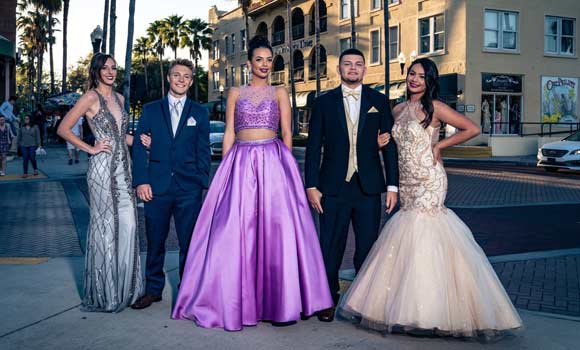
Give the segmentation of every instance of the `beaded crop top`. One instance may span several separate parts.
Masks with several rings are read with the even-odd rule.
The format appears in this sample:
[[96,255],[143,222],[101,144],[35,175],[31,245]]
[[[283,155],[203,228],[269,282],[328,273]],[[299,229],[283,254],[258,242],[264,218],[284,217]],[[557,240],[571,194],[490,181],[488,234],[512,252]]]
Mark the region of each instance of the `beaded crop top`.
[[236,102],[234,121],[234,129],[236,133],[243,129],[268,129],[274,131],[278,130],[280,119],[280,113],[276,93],[276,88],[268,85],[263,87],[258,87],[244,86],[240,87],[239,97]]

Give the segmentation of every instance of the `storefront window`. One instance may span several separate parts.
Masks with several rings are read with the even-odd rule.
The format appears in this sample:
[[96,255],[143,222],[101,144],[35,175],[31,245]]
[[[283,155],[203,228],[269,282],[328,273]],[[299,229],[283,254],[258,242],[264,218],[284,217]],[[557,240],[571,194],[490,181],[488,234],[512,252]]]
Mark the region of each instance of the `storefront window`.
[[484,73],[482,76],[482,89],[481,122],[482,132],[489,134],[498,135],[519,134],[521,125],[522,91],[522,76],[502,75]]

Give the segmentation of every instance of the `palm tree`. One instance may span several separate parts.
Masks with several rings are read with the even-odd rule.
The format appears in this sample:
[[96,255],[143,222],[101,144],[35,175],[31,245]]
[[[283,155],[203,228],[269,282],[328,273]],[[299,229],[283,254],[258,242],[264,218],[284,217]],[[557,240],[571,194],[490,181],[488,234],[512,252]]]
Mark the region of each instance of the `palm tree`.
[[159,60],[160,68],[161,94],[162,96],[165,94],[164,90],[164,84],[165,78],[163,72],[163,55],[166,47],[165,42],[164,34],[162,30],[164,25],[162,21],[158,20],[151,23],[148,28],[147,32],[149,39],[149,43],[157,55]]
[[318,97],[321,89],[320,84],[320,4],[319,0],[315,0],[314,6],[315,6],[314,12],[315,18],[315,59],[316,81],[316,96]]
[[113,57],[115,53],[116,26],[116,0],[110,0],[110,21],[109,42],[109,52]]
[[69,4],[70,0],[63,0],[63,37],[62,41],[63,49],[62,74],[62,81],[61,92],[67,91],[66,84],[67,84],[66,80],[67,76],[67,38],[68,22],[68,18]]
[[52,16],[58,13],[62,10],[62,0],[31,0],[31,2],[39,8],[43,10],[48,16],[48,39],[49,53],[50,75],[50,83],[51,93],[54,94],[55,90],[54,67],[53,49],[53,45],[55,41],[53,34],[53,28],[58,22],[58,20]]
[[129,113],[130,103],[130,96],[131,74],[131,63],[133,43],[134,26],[135,0],[130,0],[129,5],[129,14],[128,27],[127,42],[125,64],[125,77],[123,85],[124,105],[125,110]]
[[251,4],[251,0],[238,0],[238,5],[242,7],[243,14],[244,14],[245,26],[246,40],[246,44],[248,41],[250,36],[249,27],[249,20],[248,22],[249,16],[249,9]]
[[[202,54],[202,50],[209,50],[211,47],[212,39],[211,35],[213,31],[206,22],[200,19],[194,19],[192,20],[188,20],[184,22],[181,43],[181,47],[188,47],[190,56],[194,62],[194,72],[197,72],[198,68],[198,62]],[[193,74],[194,97],[197,102],[198,100],[198,89],[197,74]]]
[[141,38],[137,38],[136,42],[133,48],[133,53],[136,59],[140,61],[143,66],[145,79],[145,86],[146,96],[149,96],[148,77],[148,71],[147,66],[149,57],[152,52],[148,38],[144,37],[139,37]]
[[389,99],[390,87],[390,68],[389,61],[390,63],[389,50],[390,52],[389,43],[389,33],[390,35],[389,26],[389,15],[388,10],[389,0],[383,0],[383,6],[384,28],[385,58],[385,62],[384,66],[385,66],[384,90],[388,100]]
[[161,21],[163,24],[162,30],[165,40],[165,44],[171,48],[174,52],[174,59],[177,59],[177,50],[180,46],[180,40],[183,35],[184,31],[184,27],[183,16],[172,15]]
[[26,76],[27,82],[27,105],[31,106],[31,101],[30,99],[34,91],[34,77],[36,73],[35,64],[35,60],[37,57],[36,51],[37,47],[35,23],[33,16],[34,13],[26,10],[28,4],[20,2],[18,5],[17,27],[21,32],[19,45],[23,55],[27,59],[25,64],[19,65],[18,68]]
[[356,25],[355,20],[355,1],[357,1],[357,6],[359,1],[355,0],[349,0],[350,6],[350,16],[351,24],[350,22],[351,32],[351,48],[356,48],[356,33],[355,29]]
[[288,25],[288,35],[289,39],[288,43],[290,55],[289,70],[291,90],[292,111],[293,131],[293,135],[298,135],[298,125],[296,99],[294,72],[293,32],[292,13],[292,8],[290,0],[286,0],[287,11]]
[[107,42],[108,28],[109,10],[110,6],[109,4],[109,0],[105,0],[104,14],[103,23],[103,35],[101,47],[101,52],[106,53],[107,51]]

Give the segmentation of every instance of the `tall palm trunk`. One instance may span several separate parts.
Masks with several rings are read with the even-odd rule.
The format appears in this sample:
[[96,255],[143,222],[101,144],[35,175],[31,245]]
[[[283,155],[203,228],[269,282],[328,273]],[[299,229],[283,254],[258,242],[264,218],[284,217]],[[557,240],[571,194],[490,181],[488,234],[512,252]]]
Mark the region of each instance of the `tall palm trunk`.
[[67,76],[67,34],[68,22],[69,0],[64,0],[63,3],[63,40],[62,38],[63,44],[63,52],[62,75],[62,80],[61,93],[67,91],[67,84],[66,80]]
[[110,23],[109,44],[109,52],[113,57],[115,53],[116,26],[116,0],[110,0]]
[[109,10],[110,7],[109,0],[105,0],[104,16],[103,23],[103,36],[101,46],[101,52],[106,53],[107,51],[107,40],[108,30]]
[[349,1],[350,5],[350,16],[351,24],[350,22],[351,34],[351,48],[356,48],[356,33],[355,29],[356,25],[355,20],[355,1],[357,0],[351,0]]
[[384,33],[385,51],[385,65],[384,63],[385,71],[385,80],[384,78],[385,94],[389,101],[390,89],[390,64],[389,66],[390,59],[389,54],[390,56],[389,37],[390,32],[389,29],[389,14],[388,10],[389,0],[383,0],[384,29],[385,35]]
[[286,1],[287,8],[288,30],[288,36],[289,38],[288,43],[290,55],[289,62],[289,69],[291,90],[292,112],[293,132],[293,136],[298,135],[298,127],[299,129],[298,120],[297,106],[294,73],[294,69],[293,46],[293,36],[292,9],[291,5],[290,0]]
[[136,0],[130,0],[129,5],[129,13],[128,28],[127,41],[125,63],[125,76],[123,85],[124,105],[125,110],[128,112],[130,111],[130,98],[131,76],[131,62],[133,47],[134,21],[135,5]]
[[145,58],[142,60],[143,68],[144,68],[145,84],[146,96],[149,97],[149,89],[148,76],[148,72],[147,65],[148,67],[148,62],[147,58]]
[[[36,98],[35,102],[40,104],[41,100],[42,79],[43,65],[43,59],[44,51],[42,47],[39,50],[37,59],[38,61],[37,68],[37,72],[36,93]],[[41,46],[45,44],[43,43],[42,42]]]
[[53,13],[49,12],[48,28],[49,38],[49,54],[50,76],[50,88],[51,94],[55,94],[55,88],[54,67],[53,44],[53,30],[52,26],[53,18]]
[[320,85],[320,13],[319,8],[320,4],[319,0],[315,0],[315,40],[315,59],[316,81],[316,96],[319,96],[321,88]]
[[199,95],[198,88],[198,81],[197,77],[198,69],[198,59],[197,55],[195,55],[194,64],[194,72],[193,76],[194,82],[194,97],[196,102],[200,101],[199,100],[198,93]]
[[163,69],[163,53],[161,52],[158,53],[160,68],[160,73],[161,89],[161,97],[164,97],[165,93],[164,84],[164,78],[165,80]]

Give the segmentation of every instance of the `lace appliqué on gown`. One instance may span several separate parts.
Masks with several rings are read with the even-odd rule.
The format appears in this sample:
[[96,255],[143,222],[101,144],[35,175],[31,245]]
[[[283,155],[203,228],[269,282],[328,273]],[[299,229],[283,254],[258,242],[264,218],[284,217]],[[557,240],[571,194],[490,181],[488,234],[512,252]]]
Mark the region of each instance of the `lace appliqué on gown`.
[[234,128],[236,133],[241,130],[246,129],[258,129],[262,128],[277,131],[280,120],[280,113],[277,101],[276,92],[276,88],[268,85],[263,87],[242,86],[236,103],[234,123]]

